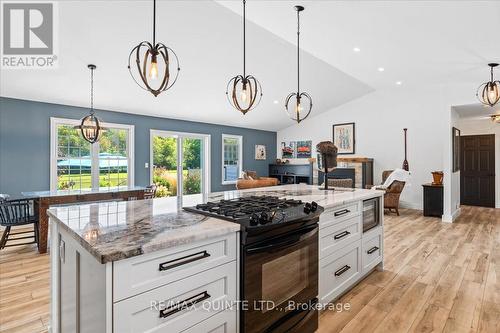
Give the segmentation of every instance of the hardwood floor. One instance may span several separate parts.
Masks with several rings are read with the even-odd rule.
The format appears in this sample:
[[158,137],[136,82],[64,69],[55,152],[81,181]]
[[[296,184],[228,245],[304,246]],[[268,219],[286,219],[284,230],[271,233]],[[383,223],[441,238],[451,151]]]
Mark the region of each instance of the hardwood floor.
[[[423,217],[420,211],[402,210],[400,217],[386,214],[385,233],[385,271],[373,273],[340,299],[336,303],[350,303],[350,310],[341,312],[325,311],[320,317],[319,333],[342,332],[500,332],[500,209],[462,207],[462,214],[454,224],[441,223],[440,219]],[[49,255],[38,255],[33,245],[9,248],[0,251],[0,332],[46,332],[49,314]]]

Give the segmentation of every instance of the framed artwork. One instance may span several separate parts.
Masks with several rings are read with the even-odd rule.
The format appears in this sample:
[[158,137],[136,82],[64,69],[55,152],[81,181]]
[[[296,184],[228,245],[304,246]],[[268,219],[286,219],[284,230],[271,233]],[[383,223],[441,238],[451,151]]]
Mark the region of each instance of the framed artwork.
[[456,172],[460,170],[460,130],[454,127],[452,127],[452,163],[452,172]]
[[266,160],[266,146],[264,145],[255,145],[255,160]]
[[292,141],[288,141],[290,142],[281,142],[281,153],[282,159],[286,159],[295,158],[296,154],[295,146],[296,142]]
[[333,124],[333,142],[338,149],[338,154],[355,154],[355,123],[344,123],[342,124]]
[[296,158],[311,158],[312,142],[313,141],[297,141],[296,144]]

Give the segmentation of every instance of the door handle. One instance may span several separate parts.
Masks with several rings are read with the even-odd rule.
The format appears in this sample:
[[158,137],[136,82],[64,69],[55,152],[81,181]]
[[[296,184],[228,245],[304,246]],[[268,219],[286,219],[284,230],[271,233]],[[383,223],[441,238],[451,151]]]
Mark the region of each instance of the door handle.
[[336,217],[344,215],[350,212],[351,211],[347,209],[343,209],[343,210],[338,211],[334,213],[335,218]]
[[211,297],[211,295],[206,291],[205,291],[201,293],[193,296],[177,303],[175,305],[171,306],[159,311],[159,314],[160,318],[165,318],[185,309],[190,307]]
[[338,234],[334,236],[334,239],[337,240],[347,236],[351,234],[349,231],[345,231],[343,232]]
[[352,267],[348,265],[345,265],[334,273],[335,276],[340,276],[346,272]]
[[376,246],[375,246],[373,247],[367,251],[367,254],[371,254],[378,250],[380,248]]
[[163,271],[167,270],[184,265],[189,263],[209,257],[210,257],[210,254],[206,251],[202,251],[197,253],[196,253],[179,258],[175,259],[162,263],[159,264],[159,271]]

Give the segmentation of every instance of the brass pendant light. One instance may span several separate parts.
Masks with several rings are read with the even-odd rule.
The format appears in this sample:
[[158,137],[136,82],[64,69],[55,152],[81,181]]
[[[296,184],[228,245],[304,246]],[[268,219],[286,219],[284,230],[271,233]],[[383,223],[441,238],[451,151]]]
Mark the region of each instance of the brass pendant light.
[[75,129],[79,129],[82,135],[85,140],[92,144],[99,141],[101,135],[104,130],[99,119],[95,116],[95,112],[93,104],[94,100],[94,87],[93,83],[94,79],[94,70],[96,69],[96,65],[90,64],[87,66],[90,70],[91,74],[91,99],[90,114],[82,119],[80,125],[74,127]]
[[288,95],[285,101],[285,110],[291,119],[299,123],[305,119],[310,115],[313,105],[311,96],[305,92],[300,92],[300,12],[304,10],[304,6],[296,6],[294,7],[297,12],[297,91]]
[[259,104],[262,97],[262,90],[260,82],[252,75],[246,75],[246,0],[243,0],[243,75],[238,75],[232,78],[228,83],[226,89],[226,95],[232,107],[244,114],[253,109]]
[[490,81],[482,84],[478,89],[476,95],[481,103],[485,105],[493,107],[500,101],[500,81],[494,79],[493,73],[493,69],[499,65],[498,63],[491,63],[487,65],[490,67]]
[[[153,39],[151,44],[147,41],[143,41],[133,48],[129,55],[128,68],[131,75],[134,80],[141,88],[150,92],[156,97],[162,92],[171,88],[175,83],[178,77],[180,69],[178,57],[174,51],[162,43],[156,43],[156,0],[153,0]],[[175,75],[172,75],[172,67],[175,71]],[[135,67],[133,64],[135,61]]]

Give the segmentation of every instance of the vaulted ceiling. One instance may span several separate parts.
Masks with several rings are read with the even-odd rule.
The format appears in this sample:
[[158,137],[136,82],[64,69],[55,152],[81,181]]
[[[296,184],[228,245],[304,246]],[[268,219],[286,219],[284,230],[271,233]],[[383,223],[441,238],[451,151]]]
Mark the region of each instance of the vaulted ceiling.
[[157,39],[174,49],[179,56],[181,68],[180,78],[173,88],[156,98],[137,87],[130,77],[127,68],[128,53],[137,43],[151,38],[152,0],[125,1],[59,1],[59,68],[50,70],[1,70],[0,96],[80,106],[89,106],[89,74],[86,65],[94,62],[97,66],[95,88],[95,106],[102,109],[278,131],[292,124],[283,110],[283,98],[295,89],[296,71],[295,58],[296,18],[293,6],[300,3],[306,7],[301,18],[302,86],[314,99],[314,115],[323,112],[376,90],[397,87],[396,82],[410,86],[485,81],[488,77],[487,62],[500,61],[500,44],[497,39],[500,28],[500,1],[326,1],[247,1],[247,70],[261,81],[264,93],[262,104],[244,117],[229,106],[225,94],[227,81],[242,70],[241,1],[158,1],[157,20]]

